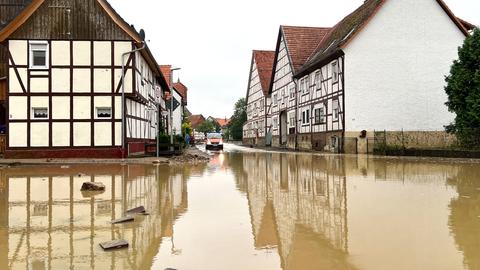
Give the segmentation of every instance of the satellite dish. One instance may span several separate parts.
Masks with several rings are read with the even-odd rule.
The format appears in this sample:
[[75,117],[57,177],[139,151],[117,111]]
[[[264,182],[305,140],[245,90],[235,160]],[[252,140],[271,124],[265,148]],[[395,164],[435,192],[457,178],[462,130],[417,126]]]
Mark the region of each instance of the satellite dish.
[[145,33],[144,29],[141,29],[139,33],[140,36],[143,41],[145,40]]

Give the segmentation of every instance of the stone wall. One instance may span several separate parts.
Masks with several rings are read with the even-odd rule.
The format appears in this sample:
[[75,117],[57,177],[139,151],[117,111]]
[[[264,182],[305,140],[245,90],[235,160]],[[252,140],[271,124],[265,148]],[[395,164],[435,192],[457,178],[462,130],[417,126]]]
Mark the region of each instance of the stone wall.
[[280,137],[278,136],[272,136],[272,147],[277,147],[277,148],[281,146],[280,143]]
[[244,138],[243,141],[243,145],[248,146],[258,147],[262,147],[266,146],[266,141],[264,137],[261,137],[257,138]]
[[[455,136],[444,131],[387,131],[385,134],[385,139],[387,147],[399,147],[408,149],[415,148],[429,149],[434,148],[446,148],[456,144],[457,140]],[[381,140],[382,138],[381,131],[376,134],[381,137],[376,140]]]
[[312,138],[311,134],[299,134],[298,139],[298,149],[301,150],[312,150]]

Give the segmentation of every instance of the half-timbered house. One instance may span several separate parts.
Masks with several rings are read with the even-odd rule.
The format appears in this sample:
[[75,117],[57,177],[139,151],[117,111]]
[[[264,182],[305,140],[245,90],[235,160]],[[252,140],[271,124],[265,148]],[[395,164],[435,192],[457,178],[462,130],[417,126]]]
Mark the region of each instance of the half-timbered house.
[[[272,72],[272,78],[269,90],[271,97],[271,104],[266,112],[271,116],[272,122],[267,132],[272,134],[272,146],[279,147],[297,148],[297,127],[300,120],[297,115],[298,99],[296,82],[293,77],[298,71],[328,32],[330,28],[303,27],[291,26],[280,26]],[[309,115],[306,119],[310,119]]]
[[272,70],[275,53],[274,51],[265,51],[253,50],[250,70],[248,87],[246,100],[247,106],[247,121],[244,126],[243,130],[244,134],[243,139],[243,143],[247,145],[262,146],[270,144],[270,142],[267,143],[266,136],[268,129],[271,124],[268,112],[271,104],[271,97],[269,94],[269,89],[271,82]]
[[10,1],[1,0],[0,11],[10,4],[20,6],[7,23],[0,25],[0,77],[6,93],[6,118],[7,146],[5,156],[9,158],[40,157],[119,157],[144,151],[145,142],[155,139],[160,108],[165,108],[161,89],[167,90],[168,86],[152,54],[144,42],[144,37],[118,15],[106,0],[52,0]]
[[409,143],[422,147],[434,147],[436,143],[444,142],[444,127],[453,120],[453,116],[444,104],[448,100],[444,90],[444,77],[448,74],[451,63],[457,56],[457,50],[473,26],[455,17],[442,0],[404,0],[400,1],[378,0],[369,0],[334,26],[321,41],[304,65],[293,76],[299,81],[299,105],[298,116],[302,121],[298,128],[299,148],[339,151],[351,153],[365,153],[371,151],[375,131],[382,131],[405,134],[404,138],[409,138]]

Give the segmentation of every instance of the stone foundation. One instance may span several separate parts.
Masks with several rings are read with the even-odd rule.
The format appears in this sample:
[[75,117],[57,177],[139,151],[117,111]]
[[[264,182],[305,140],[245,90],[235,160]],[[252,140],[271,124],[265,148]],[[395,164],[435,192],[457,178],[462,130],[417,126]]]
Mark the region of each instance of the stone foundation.
[[272,147],[281,147],[280,141],[280,137],[278,136],[272,136]]
[[288,135],[287,138],[287,147],[288,149],[292,149],[295,150],[296,148],[296,136],[294,135]]
[[301,150],[312,150],[312,135],[310,134],[299,134],[298,137],[298,149]]
[[262,138],[244,138],[243,141],[242,140],[244,146],[255,147],[265,147],[266,145],[266,141],[264,137],[260,137]]

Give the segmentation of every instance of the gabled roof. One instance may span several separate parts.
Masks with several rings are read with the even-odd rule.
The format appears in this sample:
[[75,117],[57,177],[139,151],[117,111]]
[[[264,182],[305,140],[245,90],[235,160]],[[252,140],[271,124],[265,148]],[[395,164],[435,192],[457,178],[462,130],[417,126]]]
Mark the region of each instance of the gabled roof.
[[271,82],[272,76],[272,72],[275,55],[275,51],[267,51],[253,50],[253,57],[255,61],[259,78],[264,95],[268,95],[269,86]]
[[[325,38],[319,43],[302,68],[296,72],[296,76],[300,76],[306,73],[309,69],[311,67],[321,62],[338,52],[348,44],[368,23],[376,14],[387,0],[366,0],[361,6],[347,16],[334,26]],[[468,23],[460,21],[442,0],[436,0],[437,2],[457,26],[465,36],[469,35],[466,26]]]
[[[140,52],[159,77],[161,86],[165,89],[167,86],[165,79],[160,70],[157,63],[150,50],[140,36],[140,34],[121,17],[108,2],[107,0],[96,0],[100,6],[113,21],[120,28],[136,43],[139,48],[145,44],[145,49]],[[31,0],[31,3],[24,8],[20,13],[3,28],[0,31],[0,42],[2,42],[6,39],[24,24],[40,7],[47,0]]]
[[215,121],[221,126],[219,127],[224,127],[228,125],[229,124],[231,120],[226,118],[215,118]]
[[172,75],[171,68],[173,66],[169,65],[160,65],[159,67],[161,72],[166,80],[169,87],[170,89],[171,85],[171,73]]
[[[4,41],[9,36],[14,32],[33,15],[33,14],[46,0],[32,0],[32,2],[16,17],[5,27],[0,31],[0,42]],[[113,8],[108,2],[107,0],[96,0],[99,4],[118,26],[128,34],[132,39],[138,43],[141,43],[143,40],[134,28],[127,23]]]
[[173,88],[177,90],[177,91],[180,95],[182,98],[182,100],[184,105],[188,105],[187,104],[188,88],[182,83],[179,81],[173,84]]
[[310,27],[288,26],[281,26],[281,30],[285,39],[285,43],[289,54],[292,66],[294,72],[298,70],[304,64],[315,49],[318,45],[325,37],[329,32],[331,28],[317,27]]
[[192,128],[196,128],[204,122],[206,121],[206,120],[203,115],[192,115],[187,119],[190,121]]

